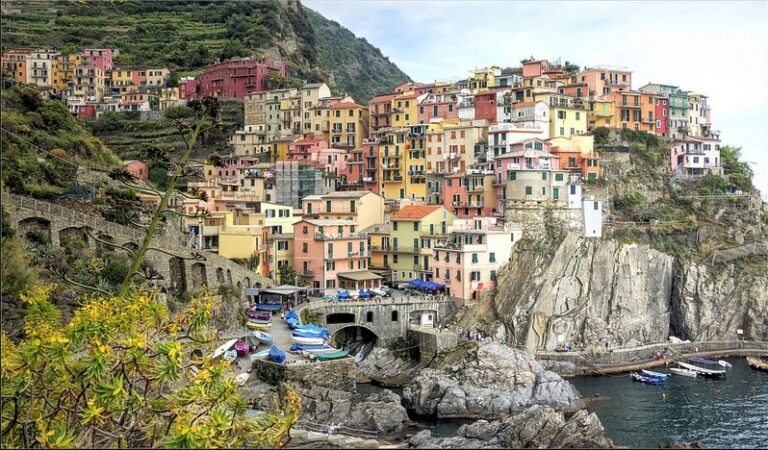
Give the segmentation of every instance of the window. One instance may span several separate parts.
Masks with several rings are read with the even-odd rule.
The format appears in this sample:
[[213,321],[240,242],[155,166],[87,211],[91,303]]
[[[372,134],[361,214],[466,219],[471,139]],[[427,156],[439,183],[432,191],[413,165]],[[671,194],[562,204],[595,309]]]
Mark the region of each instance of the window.
[[303,234],[307,234],[308,232],[308,228],[307,226],[303,226],[302,228],[302,232]]
[[553,199],[558,199],[559,197],[559,188],[555,187],[554,189],[553,187]]
[[576,120],[580,120],[580,112],[576,112],[575,115]]
[[556,173],[558,174],[555,174],[555,180],[558,181],[563,181],[564,179],[564,174],[560,173]]
[[489,258],[489,262],[493,263],[496,262],[495,252],[490,252]]
[[393,221],[393,231],[397,231],[398,229],[398,223],[397,221]]
[[490,280],[495,282],[497,278],[496,274],[496,270],[491,270],[490,273]]
[[599,209],[599,205],[598,202],[593,202],[593,208],[594,210],[598,210]]
[[[302,251],[303,253],[307,253],[308,251],[308,243],[303,243],[302,246]],[[287,248],[287,241],[286,243],[286,250]]]
[[532,187],[530,186],[526,186],[525,189],[525,195],[527,196],[532,195]]
[[327,246],[327,252],[329,256],[333,256],[333,245],[332,243],[328,243]]
[[558,111],[558,119],[566,119],[566,111]]
[[399,259],[397,254],[394,254],[393,257],[393,263],[396,264],[398,263],[398,259]]
[[413,225],[413,229],[414,231],[418,231],[419,229],[419,222],[414,222]]
[[456,276],[456,280],[459,281],[461,281],[462,277],[461,276],[461,271],[459,271],[457,270]]
[[391,321],[394,322],[398,321],[398,315],[399,315],[398,311],[394,310],[391,313]]
[[456,253],[456,263],[461,263],[461,255],[460,253]]
[[542,172],[542,180],[546,181],[547,179],[547,174],[546,172]]
[[472,253],[472,262],[473,264],[478,262],[478,257],[477,253]]
[[564,127],[560,127],[560,133],[558,134],[563,135],[565,134],[564,129]]

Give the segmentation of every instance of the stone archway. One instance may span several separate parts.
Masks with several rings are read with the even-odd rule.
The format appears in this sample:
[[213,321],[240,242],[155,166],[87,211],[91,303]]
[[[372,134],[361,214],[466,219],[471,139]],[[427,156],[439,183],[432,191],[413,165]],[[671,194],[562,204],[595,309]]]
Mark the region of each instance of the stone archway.
[[326,315],[326,324],[334,324],[355,323],[356,316],[352,313],[334,313]]
[[251,286],[251,281],[249,277],[245,277],[243,281],[246,288],[250,288]]
[[224,270],[220,267],[216,269],[216,277],[217,283],[221,286],[225,285],[225,281]]
[[366,353],[381,340],[377,333],[367,326],[353,325],[349,325],[338,329],[333,334],[331,341],[340,348],[344,348],[349,350],[351,354],[356,354],[361,351]]
[[87,233],[82,228],[76,227],[70,227],[59,230],[59,240],[60,246],[66,249],[73,248],[80,248],[87,247],[89,241]]
[[116,243],[115,239],[111,236],[105,233],[99,233],[98,237],[100,241],[96,241],[96,249],[99,251],[110,252],[116,249],[116,247],[111,246],[101,241],[112,243]]
[[169,290],[173,295],[179,295],[187,291],[186,274],[184,260],[178,257],[174,257],[169,260],[169,267],[170,279],[168,280]]
[[190,286],[192,291],[195,292],[207,286],[207,272],[206,265],[200,262],[196,262],[191,265],[190,270]]
[[17,225],[18,234],[31,242],[35,242],[43,244],[52,244],[51,223],[49,220],[41,217],[29,217],[19,221]]

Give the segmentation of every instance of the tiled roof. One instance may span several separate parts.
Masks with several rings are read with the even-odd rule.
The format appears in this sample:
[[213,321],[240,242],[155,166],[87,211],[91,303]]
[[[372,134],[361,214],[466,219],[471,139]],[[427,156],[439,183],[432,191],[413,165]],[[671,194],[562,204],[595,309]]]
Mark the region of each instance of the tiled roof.
[[440,205],[409,205],[401,209],[390,218],[393,220],[418,220],[423,218],[440,208]]

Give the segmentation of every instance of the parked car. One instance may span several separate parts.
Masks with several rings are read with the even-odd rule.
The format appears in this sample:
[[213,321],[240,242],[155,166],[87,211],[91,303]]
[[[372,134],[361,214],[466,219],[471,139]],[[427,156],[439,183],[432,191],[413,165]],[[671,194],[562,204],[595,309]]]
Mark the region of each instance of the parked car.
[[389,288],[385,286],[381,286],[380,288],[376,288],[370,289],[370,292],[377,296],[382,297],[390,297],[392,294],[392,290]]
[[385,286],[382,286],[381,289],[382,292],[384,297],[391,297],[392,295],[392,289],[389,288]]
[[397,284],[397,289],[403,290],[407,289],[411,287],[410,283],[406,282],[401,282]]

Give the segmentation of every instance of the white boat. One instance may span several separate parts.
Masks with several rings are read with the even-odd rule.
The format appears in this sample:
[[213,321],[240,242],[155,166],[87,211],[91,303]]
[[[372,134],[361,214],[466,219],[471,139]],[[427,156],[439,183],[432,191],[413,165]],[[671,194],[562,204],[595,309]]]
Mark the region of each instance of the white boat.
[[[690,360],[691,363],[678,362],[678,365],[682,367],[696,372],[700,376],[712,378],[724,378],[726,375],[726,369],[730,367],[731,365],[725,361],[714,361],[699,357],[695,357]],[[707,366],[709,367],[704,367],[701,365]]]
[[254,362],[259,359],[266,357],[269,353],[269,349],[267,349],[262,351],[250,354],[250,359],[253,363]]
[[231,339],[220,346],[211,354],[211,358],[213,359],[217,358],[222,355],[228,350],[234,346],[234,345],[237,341],[237,339]]
[[677,368],[670,368],[669,371],[674,374],[689,377],[695,378],[697,377],[697,373],[696,371],[684,368],[679,368],[675,367]]
[[300,337],[296,336],[292,336],[293,341],[299,344],[314,345],[320,345],[324,344],[324,339],[320,338]]

